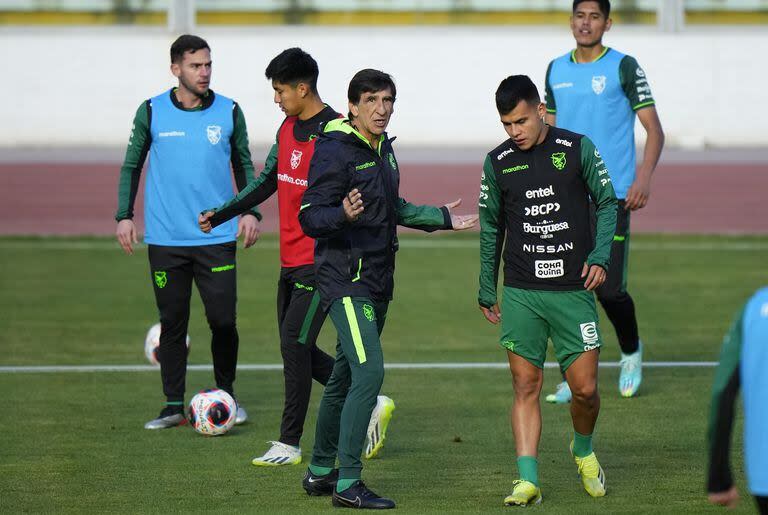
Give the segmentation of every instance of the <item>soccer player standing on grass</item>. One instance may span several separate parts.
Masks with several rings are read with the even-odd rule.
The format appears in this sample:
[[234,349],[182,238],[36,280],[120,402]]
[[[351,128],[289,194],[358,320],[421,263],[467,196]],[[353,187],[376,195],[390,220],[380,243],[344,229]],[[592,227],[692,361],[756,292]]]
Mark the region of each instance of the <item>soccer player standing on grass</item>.
[[[149,153],[149,163],[145,192],[145,241],[148,245],[151,278],[162,327],[159,349],[159,359],[166,404],[157,418],[146,423],[145,429],[161,429],[183,424],[187,348],[185,342],[189,317],[192,280],[197,284],[212,334],[211,346],[216,386],[233,395],[239,338],[236,327],[236,238],[243,233],[247,249],[258,239],[257,219],[262,215],[254,210],[208,234],[201,233],[195,221],[201,205],[217,205],[232,196],[232,172],[239,190],[254,179],[244,115],[237,103],[209,89],[212,65],[209,45],[198,36],[182,35],[171,46],[171,71],[178,79],[178,86],[142,103],[136,113],[119,181],[116,237],[126,253],[133,254],[132,244],[137,243],[137,231],[132,220],[134,203],[144,162]],[[235,423],[243,423],[248,415],[239,404]]]
[[[312,459],[302,485],[309,495],[332,495],[333,506],[381,509],[394,508],[395,503],[374,493],[360,480],[362,465],[360,459],[368,422],[383,381],[384,369],[380,337],[393,291],[395,256],[398,247],[397,224],[433,232],[438,229],[465,229],[475,225],[478,216],[453,216],[450,211],[459,201],[441,207],[416,206],[399,197],[399,170],[390,139],[385,132],[393,111],[396,94],[395,84],[388,74],[368,68],[357,73],[349,83],[348,98],[351,118],[329,121],[319,137],[309,171],[309,186],[303,197],[299,219],[305,233],[316,239],[315,268],[322,309],[327,310],[338,333],[335,364],[320,404]],[[334,468],[338,456],[339,469]]]
[[[508,139],[488,154],[484,162],[479,207],[481,227],[480,255],[481,259],[479,305],[486,319],[493,324],[501,323],[500,344],[506,348],[514,387],[514,401],[511,420],[515,441],[520,479],[513,481],[513,492],[503,500],[506,505],[528,505],[542,502],[538,478],[538,447],[541,431],[540,396],[548,338],[552,339],[557,359],[573,394],[571,413],[574,431],[571,450],[585,489],[593,497],[605,496],[605,476],[592,448],[592,436],[599,412],[600,400],[597,387],[598,353],[602,343],[593,291],[604,282],[610,259],[610,245],[615,230],[617,202],[608,172],[598,151],[587,136],[546,125],[543,121],[545,109],[535,85],[527,76],[517,75],[504,79],[496,91],[496,105]],[[504,283],[501,308],[498,303],[497,279],[503,247]],[[597,233],[593,241],[590,220],[590,195],[596,207]]]
[[[277,295],[277,313],[285,386],[285,398],[279,441],[273,441],[265,454],[253,459],[252,464],[259,466],[275,466],[297,464],[302,462],[300,443],[309,402],[313,378],[323,385],[327,383],[333,368],[334,359],[317,347],[316,341],[326,314],[320,307],[314,271],[314,240],[304,234],[299,224],[298,215],[302,197],[307,185],[307,176],[317,137],[324,124],[342,116],[322,102],[317,89],[318,65],[310,55],[299,48],[291,48],[282,52],[268,64],[265,73],[275,92],[274,99],[286,116],[280,127],[261,174],[234,198],[217,208],[200,215],[199,226],[205,232],[256,206],[277,192],[279,201],[281,269]],[[387,397],[380,395],[369,424],[365,456],[373,458],[382,447],[395,403]]]
[[739,312],[724,340],[714,383],[708,431],[709,463],[707,488],[710,503],[733,507],[737,504],[739,496],[731,475],[729,452],[736,397],[740,387],[743,391],[744,417],[744,447],[745,463],[749,489],[754,496],[760,513],[768,515],[768,413],[765,400],[768,395],[768,376],[765,372],[768,361],[768,286],[756,292]]
[[[627,269],[630,235],[630,212],[645,207],[649,199],[651,178],[663,148],[664,136],[646,74],[635,59],[602,44],[602,37],[611,27],[609,0],[574,0],[570,27],[576,42],[576,49],[552,61],[546,72],[546,123],[589,136],[600,150],[610,173],[619,204],[616,230],[611,249],[611,266],[605,281],[596,291],[599,300],[614,327],[622,353],[619,390],[623,397],[635,396],[642,381],[642,345],[639,338],[634,302],[627,290]],[[636,168],[634,130],[636,114],[647,134],[642,162]],[[556,393],[547,396],[548,402],[567,403],[572,397],[566,381],[558,385]]]

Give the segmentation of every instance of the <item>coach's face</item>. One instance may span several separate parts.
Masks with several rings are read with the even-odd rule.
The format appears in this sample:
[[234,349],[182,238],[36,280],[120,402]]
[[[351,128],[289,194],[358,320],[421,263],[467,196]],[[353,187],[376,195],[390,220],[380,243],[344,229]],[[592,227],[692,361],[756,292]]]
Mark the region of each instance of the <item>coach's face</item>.
[[188,51],[184,53],[181,62],[171,64],[171,71],[179,80],[179,86],[198,96],[203,96],[207,93],[209,89],[212,71],[212,63],[209,49],[201,49],[194,52]]
[[601,43],[604,32],[608,31],[611,26],[611,20],[604,15],[600,10],[598,2],[594,1],[586,1],[578,4],[573,13],[570,19],[571,30],[578,45],[584,47],[592,47]]
[[543,103],[534,104],[521,100],[512,111],[506,114],[501,114],[500,119],[505,130],[509,136],[520,150],[527,151],[542,141],[545,135],[543,119],[545,112],[545,107]]
[[394,103],[395,99],[390,88],[385,89],[377,92],[363,92],[357,104],[349,103],[349,109],[354,118],[353,123],[357,130],[373,144],[377,141],[379,137],[384,133],[387,127],[394,109]]

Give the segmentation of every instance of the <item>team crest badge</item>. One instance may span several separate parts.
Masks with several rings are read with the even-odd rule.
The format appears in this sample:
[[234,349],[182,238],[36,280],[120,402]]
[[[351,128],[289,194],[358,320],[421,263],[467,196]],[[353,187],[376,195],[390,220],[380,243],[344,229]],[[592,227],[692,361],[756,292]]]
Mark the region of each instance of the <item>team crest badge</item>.
[[167,273],[164,271],[155,271],[154,274],[154,279],[156,284],[158,288],[162,288],[161,289],[165,287],[167,283]]
[[209,141],[212,145],[216,145],[220,141],[221,137],[221,126],[211,125],[206,128],[207,137]]
[[564,169],[566,165],[566,156],[564,152],[558,152],[551,155],[551,160],[553,165],[556,169],[560,171]]
[[393,153],[389,153],[388,157],[389,159],[390,164],[393,170],[397,171],[397,166],[394,155]]
[[593,76],[591,84],[593,90],[595,94],[600,95],[604,91],[606,84],[606,76],[601,75],[599,76]]
[[294,169],[294,170],[298,168],[301,162],[302,157],[303,153],[302,151],[294,149],[291,154],[291,162],[290,160],[291,168]]
[[374,309],[371,305],[367,304],[365,304],[361,307],[363,307],[363,313],[366,318],[369,322],[372,322],[375,318],[375,313]]

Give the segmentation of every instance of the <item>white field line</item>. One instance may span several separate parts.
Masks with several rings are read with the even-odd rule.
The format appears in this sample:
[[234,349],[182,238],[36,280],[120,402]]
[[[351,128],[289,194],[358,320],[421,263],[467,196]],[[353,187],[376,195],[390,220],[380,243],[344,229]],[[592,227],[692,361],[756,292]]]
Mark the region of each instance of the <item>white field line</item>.
[[[633,242],[630,247],[634,251],[722,251],[726,252],[741,251],[753,251],[768,250],[768,241],[741,242],[737,241],[701,241],[697,242]],[[43,239],[41,240],[0,240],[0,250],[68,250],[121,251],[117,242],[102,240],[87,241],[51,240]],[[407,238],[400,241],[401,248],[449,249],[479,249],[479,240],[452,240],[437,238],[411,239]],[[279,243],[276,239],[257,243],[254,249],[274,250],[279,248]],[[134,246],[137,250],[146,248],[142,243]]]
[[[150,365],[75,365],[73,366],[0,366],[0,373],[88,373],[111,372],[142,372],[159,371],[159,367]],[[507,369],[509,364],[500,362],[448,362],[444,363],[393,363],[385,364],[385,369],[394,370],[417,370],[436,369],[453,370],[476,369]],[[643,368],[709,368],[717,366],[717,362],[672,361],[668,362],[643,362]],[[237,367],[238,371],[279,371],[283,368],[281,364],[242,364]],[[212,371],[212,365],[189,365],[187,370],[198,371]],[[619,362],[602,362],[598,365],[602,368],[619,368]],[[559,364],[552,362],[546,362],[544,368],[557,368]]]

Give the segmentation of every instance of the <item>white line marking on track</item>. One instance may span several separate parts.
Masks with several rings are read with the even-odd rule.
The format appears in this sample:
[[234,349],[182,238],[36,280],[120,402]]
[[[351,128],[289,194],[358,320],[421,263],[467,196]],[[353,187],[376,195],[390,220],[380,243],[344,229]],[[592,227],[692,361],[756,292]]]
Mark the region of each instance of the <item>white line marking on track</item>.
[[[724,252],[743,251],[763,251],[768,250],[768,241],[712,241],[682,242],[632,242],[631,251],[720,251]],[[104,240],[85,241],[57,240],[0,240],[0,250],[86,250],[123,252],[116,242]],[[415,239],[405,238],[400,240],[400,246],[404,249],[416,248],[421,249],[479,249],[479,240],[452,240],[436,238]],[[257,242],[253,249],[274,250],[278,249],[280,243],[276,240]],[[147,248],[142,243],[134,246],[137,251]]]
[[[50,366],[0,366],[0,373],[89,373],[112,372],[146,372],[159,371],[159,367],[151,365],[52,365]],[[502,362],[456,362],[436,363],[393,363],[385,364],[385,369],[394,370],[417,370],[436,369],[451,370],[474,369],[507,369],[509,364]],[[643,362],[643,368],[709,368],[717,366],[719,362],[704,361],[700,362],[688,361],[671,361],[669,362]],[[237,367],[238,371],[279,371],[283,368],[281,364],[242,364]],[[188,365],[188,371],[212,371],[212,365]],[[598,365],[602,368],[619,368],[619,362],[602,362]],[[559,364],[552,362],[546,362],[544,368],[557,368]]]

